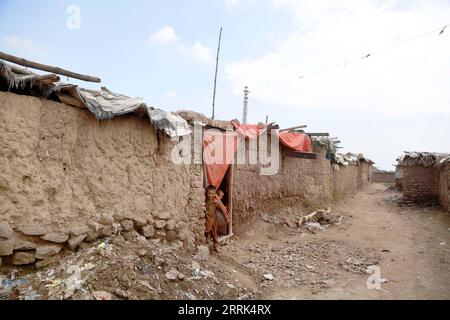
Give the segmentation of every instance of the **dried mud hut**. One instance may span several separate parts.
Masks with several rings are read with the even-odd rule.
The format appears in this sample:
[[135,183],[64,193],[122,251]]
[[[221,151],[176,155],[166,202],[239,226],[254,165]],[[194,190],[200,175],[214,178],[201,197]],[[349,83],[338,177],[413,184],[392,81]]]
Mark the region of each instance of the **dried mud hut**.
[[402,204],[406,205],[423,204],[432,205],[440,203],[447,211],[449,207],[449,170],[450,154],[426,152],[404,152],[404,154],[397,159],[398,163],[397,166],[398,170],[402,172],[402,187],[403,195]]

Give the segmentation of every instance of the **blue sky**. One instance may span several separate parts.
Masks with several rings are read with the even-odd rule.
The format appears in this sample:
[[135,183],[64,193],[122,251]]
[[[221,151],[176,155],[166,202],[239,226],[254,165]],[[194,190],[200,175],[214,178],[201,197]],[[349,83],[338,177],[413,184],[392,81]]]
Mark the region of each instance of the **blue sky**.
[[[143,97],[148,104],[168,110],[192,109],[210,116],[215,54],[219,29],[224,27],[219,69],[216,117],[223,119],[242,118],[242,87],[248,84],[250,91],[249,122],[264,121],[266,115],[284,127],[306,123],[310,131],[324,131],[340,138],[345,151],[363,152],[385,169],[391,169],[396,157],[404,150],[450,152],[450,95],[448,75],[450,71],[450,29],[441,36],[434,34],[376,55],[367,60],[346,65],[300,80],[297,76],[380,49],[450,23],[450,1],[420,1],[370,0],[364,1],[298,0],[134,1],[50,1],[0,0],[0,50],[44,63],[55,65],[75,71],[101,77],[103,86],[126,95]],[[80,7],[81,29],[70,30],[67,26],[67,9],[71,4]],[[95,90],[101,85],[69,80]]]

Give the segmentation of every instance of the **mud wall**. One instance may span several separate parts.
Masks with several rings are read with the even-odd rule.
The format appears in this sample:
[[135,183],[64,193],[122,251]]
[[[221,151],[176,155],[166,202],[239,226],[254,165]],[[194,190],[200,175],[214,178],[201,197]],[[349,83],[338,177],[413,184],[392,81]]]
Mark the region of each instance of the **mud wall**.
[[372,180],[373,182],[384,183],[395,183],[395,174],[392,172],[374,172],[372,175]]
[[[90,240],[111,232],[110,224],[117,223],[127,230],[135,228],[146,237],[173,240],[179,239],[184,241],[202,233],[203,173],[200,165],[178,166],[171,163],[169,157],[173,144],[167,136],[156,132],[145,117],[129,116],[98,122],[89,111],[67,106],[63,104],[33,97],[0,92],[0,222],[7,222],[16,233],[12,237],[28,236],[39,237],[41,240],[28,239],[32,242],[39,242],[49,233],[56,232],[63,234],[63,238],[77,234],[72,230],[80,226],[83,231],[80,235],[90,235]],[[24,232],[30,226],[34,227],[34,232]]]
[[405,166],[403,169],[403,196],[402,203],[406,205],[411,205],[417,203],[427,203],[432,204],[438,201],[439,195],[439,170],[434,167],[412,166]]
[[279,172],[275,175],[261,175],[258,165],[236,165],[234,169],[234,196],[233,200],[234,212],[234,220],[237,224],[249,221],[259,212],[275,211],[287,205],[295,207],[296,206],[306,209],[322,208],[326,205],[356,191],[360,187],[368,183],[361,180],[369,181],[369,167],[367,163],[366,175],[358,175],[358,166],[334,166],[325,157],[326,151],[322,149],[315,150],[318,159],[305,159],[288,156],[286,150],[282,149]]
[[443,208],[448,211],[450,212],[450,163],[447,162],[441,166],[439,174],[439,201]]

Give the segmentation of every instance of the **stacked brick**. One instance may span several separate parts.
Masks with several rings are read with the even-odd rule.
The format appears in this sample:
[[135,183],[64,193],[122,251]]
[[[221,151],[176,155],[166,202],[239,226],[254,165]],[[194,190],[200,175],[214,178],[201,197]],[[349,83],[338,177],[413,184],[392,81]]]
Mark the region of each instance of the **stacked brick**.
[[436,205],[438,202],[438,183],[439,175],[438,170],[434,167],[408,166],[403,168],[404,172],[403,179],[403,194],[402,205],[406,205],[411,206],[416,204],[431,205]]

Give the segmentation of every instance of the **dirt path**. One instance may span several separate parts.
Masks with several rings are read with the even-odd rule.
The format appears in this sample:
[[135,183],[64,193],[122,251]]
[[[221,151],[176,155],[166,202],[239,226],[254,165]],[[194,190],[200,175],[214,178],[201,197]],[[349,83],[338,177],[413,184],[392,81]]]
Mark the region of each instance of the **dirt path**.
[[[382,185],[375,184],[333,206],[332,213],[343,216],[342,223],[314,233],[296,225],[299,217],[308,213],[292,208],[285,208],[272,212],[261,212],[261,218],[246,228],[247,232],[240,234],[221,247],[220,255],[211,254],[207,260],[197,262],[193,252],[184,250],[180,244],[149,241],[134,231],[126,232],[92,243],[82,245],[76,253],[68,252],[56,262],[42,269],[6,267],[0,268],[0,299],[95,299],[95,292],[104,291],[113,299],[396,299],[450,299],[450,215],[436,208],[399,208],[390,199],[398,195]],[[381,290],[367,288],[368,266],[380,266],[381,276],[388,281],[381,284]]]
[[[389,200],[397,194],[381,184],[373,184],[364,190],[336,204],[333,208],[333,212],[342,215],[344,219],[341,225],[333,226],[314,234],[302,228],[283,226],[275,226],[271,223],[258,222],[244,235],[223,247],[221,255],[213,257],[211,263],[222,267],[225,272],[234,274],[236,283],[256,291],[254,298],[273,299],[450,299],[450,215],[436,208],[400,208]],[[381,277],[388,281],[381,284],[381,289],[368,289],[366,282],[368,277],[366,270],[369,265],[376,265],[380,267]],[[264,279],[264,274],[273,275],[273,280]]]

